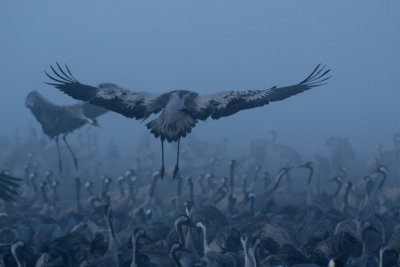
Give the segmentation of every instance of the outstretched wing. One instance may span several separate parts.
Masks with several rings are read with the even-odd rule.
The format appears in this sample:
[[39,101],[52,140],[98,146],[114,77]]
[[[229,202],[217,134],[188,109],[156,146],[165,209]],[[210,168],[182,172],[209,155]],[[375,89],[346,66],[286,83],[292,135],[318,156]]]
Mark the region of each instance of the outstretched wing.
[[13,177],[8,174],[5,172],[1,172],[0,175],[0,199],[1,199],[7,202],[15,200],[13,198],[18,195],[17,189],[19,188],[20,184],[19,184],[22,180],[23,179]]
[[269,89],[263,90],[233,91],[219,93],[208,95],[197,95],[193,98],[186,101],[184,111],[186,112],[196,119],[205,120],[210,116],[214,119],[231,115],[241,110],[243,110],[266,105],[274,101],[280,101],[294,95],[324,84],[323,82],[329,79],[327,75],[331,70],[327,70],[319,64],[308,77],[301,82],[295,85],[284,87],[273,87]]
[[77,81],[65,65],[66,70],[63,70],[57,62],[58,72],[51,66],[50,66],[53,72],[53,77],[46,72],[45,73],[53,82],[47,84],[54,86],[73,98],[87,102],[121,114],[130,118],[141,119],[145,119],[152,114],[160,112],[166,103],[165,97],[158,95],[154,95],[142,92],[132,92],[114,84],[104,83],[96,87],[83,84]]

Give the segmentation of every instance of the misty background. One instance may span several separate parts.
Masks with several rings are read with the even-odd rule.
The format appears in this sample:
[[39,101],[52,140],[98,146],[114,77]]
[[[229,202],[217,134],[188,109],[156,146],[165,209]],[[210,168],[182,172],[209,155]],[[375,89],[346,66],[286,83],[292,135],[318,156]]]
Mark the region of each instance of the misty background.
[[[20,128],[21,136],[26,137],[29,123],[42,135],[41,127],[24,104],[26,94],[35,89],[54,103],[62,105],[76,103],[73,99],[42,82],[49,80],[44,74],[54,62],[66,63],[76,78],[83,83],[94,85],[104,82],[112,82],[133,91],[147,91],[157,93],[180,89],[192,90],[204,94],[229,90],[263,89],[294,84],[302,80],[321,62],[332,69],[332,77],[327,84],[281,102],[276,102],[264,107],[243,111],[229,117],[198,123],[192,133],[194,138],[220,144],[227,137],[229,149],[233,151],[247,146],[251,140],[269,137],[268,132],[274,128],[278,133],[277,142],[288,143],[306,155],[326,149],[325,141],[330,135],[347,136],[357,153],[374,154],[379,143],[387,150],[393,146],[392,138],[395,132],[400,132],[399,114],[400,46],[400,1],[393,1],[250,1],[95,1],[0,1],[0,75],[1,79],[0,116],[0,134],[13,140],[16,128]],[[125,157],[131,156],[143,136],[150,134],[143,123],[110,112],[98,119],[102,129],[93,129],[105,146],[113,139]],[[152,142],[159,148],[158,141],[151,136]]]

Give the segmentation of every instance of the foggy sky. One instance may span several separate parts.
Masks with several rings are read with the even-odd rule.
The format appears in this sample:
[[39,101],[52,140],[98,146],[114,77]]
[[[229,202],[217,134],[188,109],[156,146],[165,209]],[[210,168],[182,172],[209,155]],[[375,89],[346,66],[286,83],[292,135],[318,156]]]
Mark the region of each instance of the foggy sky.
[[[25,96],[34,89],[57,104],[71,104],[75,101],[54,88],[43,83],[47,78],[43,72],[56,62],[67,63],[71,71],[80,82],[95,85],[104,82],[112,82],[134,91],[147,91],[159,93],[171,90],[183,89],[206,93],[230,90],[265,89],[275,85],[282,86],[294,84],[304,79],[318,63],[326,64],[332,71],[332,78],[326,85],[264,107],[240,112],[230,117],[198,123],[193,132],[197,138],[220,143],[226,136],[233,147],[246,146],[250,139],[265,137],[271,129],[277,129],[279,141],[292,144],[299,149],[312,152],[320,149],[331,134],[347,136],[357,149],[375,150],[380,142],[390,149],[393,132],[400,132],[399,110],[400,90],[400,1],[317,1],[234,1],[230,0],[196,1],[80,1],[0,1],[0,71],[1,83],[0,114],[1,134],[12,137],[17,126],[24,135],[29,121],[41,132],[39,125],[24,104]],[[103,128],[96,130],[104,143],[113,138],[126,149],[134,148],[136,143],[147,130],[144,124],[115,113],[110,113],[98,119]]]

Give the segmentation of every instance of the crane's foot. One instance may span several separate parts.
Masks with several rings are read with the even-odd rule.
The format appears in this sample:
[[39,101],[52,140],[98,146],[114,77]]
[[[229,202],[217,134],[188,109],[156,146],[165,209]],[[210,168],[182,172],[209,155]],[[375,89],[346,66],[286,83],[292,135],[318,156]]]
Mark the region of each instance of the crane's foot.
[[160,176],[162,180],[165,174],[165,169],[163,165],[160,170]]
[[179,171],[179,166],[177,165],[176,164],[173,172],[173,178],[175,179]]

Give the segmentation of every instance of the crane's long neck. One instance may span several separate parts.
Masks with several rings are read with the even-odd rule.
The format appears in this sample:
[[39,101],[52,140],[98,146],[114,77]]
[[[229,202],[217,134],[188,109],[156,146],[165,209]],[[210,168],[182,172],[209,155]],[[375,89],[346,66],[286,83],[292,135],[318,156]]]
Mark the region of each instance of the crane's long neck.
[[253,217],[255,210],[254,212],[255,204],[255,199],[254,198],[250,198],[250,213]]
[[43,186],[42,188],[41,186],[41,191],[44,202],[48,204],[49,201],[48,200],[47,194],[45,188],[45,186]]
[[337,182],[337,187],[333,195],[334,198],[337,198],[343,185],[343,183],[341,183]]
[[365,206],[370,206],[370,189],[368,184],[365,185],[366,190],[365,197]]
[[255,184],[257,181],[260,170],[260,169],[261,168],[257,167],[255,172],[254,175],[253,180]]
[[189,198],[192,204],[193,206],[194,204],[194,189],[193,182],[189,182]]
[[105,195],[109,192],[109,188],[110,184],[108,183],[107,182],[104,186],[103,194]]
[[156,175],[153,179],[149,189],[149,197],[150,195],[149,201],[150,199],[151,203],[153,203],[155,196],[156,187],[157,183],[157,179]]
[[260,241],[258,240],[257,240],[254,245],[254,246],[251,247],[249,251],[249,255],[251,259],[252,265],[252,267],[257,267],[256,251]]
[[311,166],[309,169],[310,172],[309,175],[307,182],[307,204],[310,205],[313,203],[314,199],[314,194],[311,183],[312,181],[314,170]]
[[59,200],[59,198],[57,188],[55,185],[53,188],[53,206],[55,209],[57,213],[57,204]]
[[278,175],[276,179],[276,181],[274,185],[274,186],[271,191],[272,191],[272,193],[276,191],[279,186],[282,179],[286,173],[286,171],[281,171]]
[[32,188],[33,188],[35,193],[38,193],[38,189],[34,178],[31,178],[31,180]]
[[175,225],[175,230],[177,233],[178,239],[180,243],[184,248],[186,244],[185,239],[183,233],[183,231],[182,226],[183,226],[181,222],[176,222]]
[[245,196],[247,192],[247,177],[244,177],[243,181],[242,182],[242,192]]
[[312,180],[314,172],[314,169],[313,168],[309,168],[310,173],[309,174],[308,180],[307,181],[307,185],[311,185]]
[[119,181],[119,188],[121,196],[122,197],[126,196],[125,195],[125,192],[123,184],[123,181]]
[[11,252],[14,258],[15,262],[16,262],[18,267],[25,267],[26,265],[24,260],[20,259],[20,257],[19,257],[17,252],[16,249],[12,249]]
[[361,254],[360,260],[365,260],[367,258],[368,254],[367,243],[366,245],[365,235],[366,229],[362,229],[360,235],[360,240],[362,244],[362,256]]
[[211,249],[209,247],[207,240],[207,234],[206,225],[202,223],[199,223],[198,226],[201,227],[203,235],[203,250],[204,254],[207,254]]
[[378,183],[378,188],[376,188],[380,191],[381,191],[385,182],[387,177],[386,173],[382,173],[382,178],[379,184]]
[[134,187],[132,179],[130,175],[126,177],[128,185],[128,190],[131,197],[132,198],[133,198],[134,192]]
[[81,212],[81,208],[80,195],[80,186],[78,186],[80,185],[76,186],[76,212],[79,213]]
[[185,247],[185,248],[189,250],[190,251],[194,252],[196,251],[194,246],[193,237],[194,231],[193,227],[189,226],[188,225],[185,237],[185,243],[184,241]]
[[14,244],[11,248],[11,251],[14,259],[17,264],[18,267],[25,267],[26,265],[26,264],[25,260],[21,259],[19,255],[18,254],[17,249],[18,251],[19,246],[14,246]]
[[199,183],[201,190],[201,191],[204,196],[207,192],[206,188],[204,184],[204,178],[202,175],[199,179]]
[[234,164],[232,164],[230,168],[230,174],[229,189],[228,193],[230,196],[233,195],[234,187]]
[[25,183],[28,187],[29,185],[29,176],[31,167],[30,166],[26,166],[24,170],[24,173]]
[[348,204],[348,197],[350,188],[348,187],[346,187],[346,190],[344,194],[342,208],[341,206],[341,211],[343,214],[347,212]]
[[93,192],[91,188],[92,187],[87,187],[87,191],[90,197],[95,195],[93,193]]
[[136,263],[137,246],[136,242],[137,243],[133,232],[132,234],[132,260],[130,266],[131,267],[138,267]]
[[175,265],[175,267],[182,267],[182,264],[181,264],[177,255],[177,251],[175,250],[171,252],[170,255],[172,256],[170,256],[173,261]]
[[386,178],[387,177],[385,173],[383,173],[383,175],[382,179],[379,184],[377,188],[377,190],[376,194],[380,205],[384,205],[383,204],[387,198],[385,195],[383,191],[383,186],[385,182]]
[[111,218],[108,217],[110,216],[105,216],[109,237],[109,242],[108,249],[106,253],[107,254],[115,254],[116,258],[118,259],[117,255],[118,249],[118,245],[119,241],[114,230],[114,229]]
[[244,253],[244,258],[245,262],[244,263],[244,267],[251,267],[251,260],[250,260],[248,251],[247,246],[247,239],[245,239],[241,238],[241,242]]
[[264,175],[264,191],[267,192],[270,182],[270,179],[268,174],[266,172]]
[[214,175],[214,173],[216,160],[212,160],[210,166],[210,173],[213,177]]

